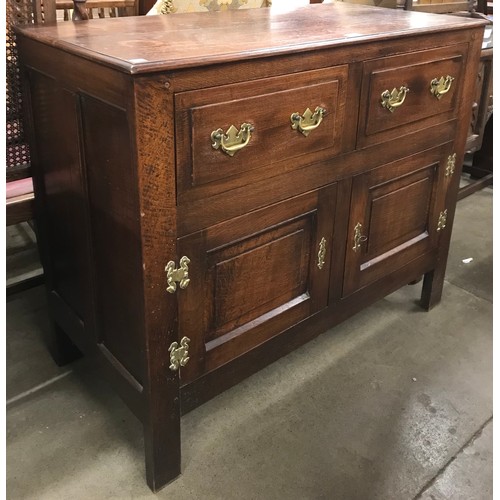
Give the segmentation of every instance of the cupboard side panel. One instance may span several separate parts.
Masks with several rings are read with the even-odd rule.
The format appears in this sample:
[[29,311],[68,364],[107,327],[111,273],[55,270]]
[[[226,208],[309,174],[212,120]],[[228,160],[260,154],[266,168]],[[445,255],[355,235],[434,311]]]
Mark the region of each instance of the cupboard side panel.
[[86,169],[93,266],[94,271],[95,319],[97,342],[102,344],[140,383],[142,366],[142,326],[143,310],[140,230],[136,172],[134,166],[126,111],[91,96],[80,94],[83,147]]
[[84,349],[95,342],[89,327],[91,312],[88,249],[88,235],[85,224],[85,191],[79,147],[78,104],[75,94],[59,85],[56,79],[34,70],[27,71],[27,89],[32,111],[31,121],[33,153],[32,160],[35,193],[37,236],[46,279],[47,290],[52,295],[56,295],[63,303],[76,324],[83,324],[86,328],[79,328],[77,332],[68,332],[79,346]]

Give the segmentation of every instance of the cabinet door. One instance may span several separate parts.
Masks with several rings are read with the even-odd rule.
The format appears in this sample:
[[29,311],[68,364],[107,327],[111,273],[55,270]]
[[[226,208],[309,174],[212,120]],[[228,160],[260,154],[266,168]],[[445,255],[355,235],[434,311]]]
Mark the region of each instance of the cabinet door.
[[179,252],[190,259],[189,268],[190,284],[185,290],[178,290],[180,335],[189,337],[189,362],[181,371],[182,384],[187,383],[239,356],[327,306],[336,190],[335,184],[244,215],[180,239]]
[[449,143],[445,145],[387,164],[355,177],[352,189],[343,291],[344,297],[380,279],[426,253],[436,250],[443,220],[439,225],[440,215],[444,210],[446,184],[445,169],[450,150]]

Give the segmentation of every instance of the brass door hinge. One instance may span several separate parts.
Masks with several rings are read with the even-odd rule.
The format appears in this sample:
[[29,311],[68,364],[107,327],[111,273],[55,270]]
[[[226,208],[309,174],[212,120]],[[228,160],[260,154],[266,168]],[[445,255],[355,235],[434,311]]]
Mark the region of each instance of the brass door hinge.
[[188,352],[190,339],[187,337],[183,337],[180,342],[181,343],[173,342],[170,346],[168,350],[170,353],[170,364],[169,368],[173,371],[178,370],[181,366],[185,366],[189,360]]
[[446,227],[447,217],[447,209],[445,209],[442,213],[441,211],[438,219],[437,230],[438,231],[440,231]]
[[190,263],[190,259],[184,255],[180,260],[180,267],[177,269],[174,261],[169,261],[165,268],[167,275],[167,285],[168,283],[167,291],[170,293],[174,293],[177,288],[177,281],[181,289],[185,289],[188,285],[190,281],[189,276],[189,271],[188,264]]
[[326,249],[326,240],[323,236],[319,244],[319,248],[317,266],[320,270],[322,269],[325,263]]
[[456,157],[456,153],[452,154],[453,155],[448,156],[446,169],[445,170],[445,176],[447,177],[452,176],[455,170]]

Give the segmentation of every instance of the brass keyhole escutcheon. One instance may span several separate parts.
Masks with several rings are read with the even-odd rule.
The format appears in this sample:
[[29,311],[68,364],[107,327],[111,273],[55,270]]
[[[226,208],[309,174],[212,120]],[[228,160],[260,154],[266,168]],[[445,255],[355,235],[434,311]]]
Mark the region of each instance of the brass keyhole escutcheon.
[[325,262],[326,250],[326,240],[323,236],[319,244],[317,267],[321,270],[324,266]]
[[367,237],[362,234],[362,230],[363,226],[359,221],[355,226],[354,231],[354,239],[353,237],[354,244],[352,248],[356,253],[361,247],[361,243],[366,241]]

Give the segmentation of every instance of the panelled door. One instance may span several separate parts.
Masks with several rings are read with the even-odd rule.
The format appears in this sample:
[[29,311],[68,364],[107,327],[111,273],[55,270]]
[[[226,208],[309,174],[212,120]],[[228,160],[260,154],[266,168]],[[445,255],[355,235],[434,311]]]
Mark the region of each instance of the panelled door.
[[343,290],[344,297],[384,277],[426,253],[437,249],[440,233],[444,229],[446,216],[445,195],[449,181],[448,158],[453,158],[451,154],[451,142],[380,167],[354,177],[352,188]]
[[219,224],[180,239],[179,244],[180,256],[189,257],[189,285],[184,289],[178,290],[180,334],[189,338],[189,361],[181,371],[182,384],[187,383],[237,357],[321,310],[327,306],[337,184],[333,184]]

